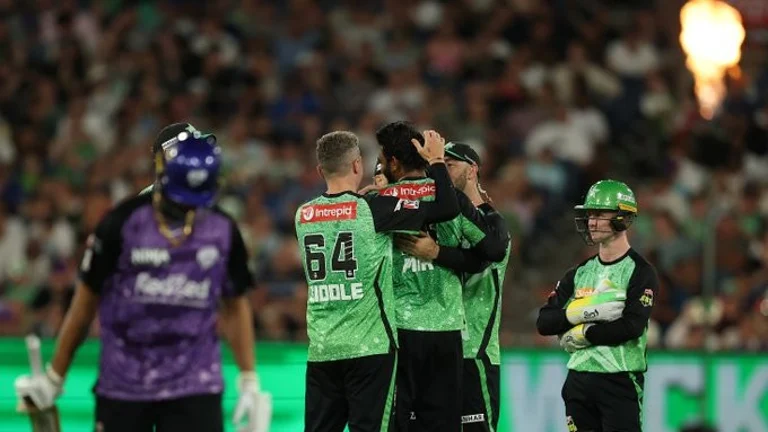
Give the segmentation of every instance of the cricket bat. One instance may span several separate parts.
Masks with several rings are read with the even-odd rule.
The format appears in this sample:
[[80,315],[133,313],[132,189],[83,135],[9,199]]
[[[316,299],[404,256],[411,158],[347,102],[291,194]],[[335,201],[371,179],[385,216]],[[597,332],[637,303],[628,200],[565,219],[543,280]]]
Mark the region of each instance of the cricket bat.
[[[42,411],[35,407],[31,400],[25,397],[26,410],[30,418],[33,432],[61,432],[58,410],[55,405]],[[40,339],[35,335],[28,335],[25,340],[31,372],[33,377],[42,376],[44,373],[42,360]]]

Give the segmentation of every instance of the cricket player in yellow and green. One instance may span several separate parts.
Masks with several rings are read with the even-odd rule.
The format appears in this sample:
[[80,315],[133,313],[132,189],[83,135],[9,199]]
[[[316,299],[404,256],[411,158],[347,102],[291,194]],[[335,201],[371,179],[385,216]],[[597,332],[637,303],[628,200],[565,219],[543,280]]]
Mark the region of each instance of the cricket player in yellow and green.
[[560,344],[570,355],[568,375],[562,391],[566,412],[569,431],[588,432],[641,431],[644,374],[647,369],[646,351],[648,322],[659,283],[654,267],[630,246],[626,233],[638,213],[637,203],[633,191],[624,183],[613,180],[602,180],[593,185],[588,192],[583,205],[576,206],[576,228],[588,245],[599,245],[598,253],[567,272],[550,295],[547,303],[541,308],[537,322],[538,332],[543,335],[560,335]]

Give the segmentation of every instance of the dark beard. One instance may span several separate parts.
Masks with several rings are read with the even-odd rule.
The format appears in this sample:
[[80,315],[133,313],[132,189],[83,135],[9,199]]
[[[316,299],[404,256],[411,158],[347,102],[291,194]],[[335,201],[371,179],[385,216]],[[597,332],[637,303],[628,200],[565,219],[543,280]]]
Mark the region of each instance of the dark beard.
[[388,183],[391,184],[397,182],[399,179],[395,177],[390,168],[388,162],[386,165],[382,167],[382,173],[386,178]]
[[192,208],[176,203],[163,196],[160,201],[159,206],[159,210],[168,221],[173,223],[180,222],[184,222],[186,215]]

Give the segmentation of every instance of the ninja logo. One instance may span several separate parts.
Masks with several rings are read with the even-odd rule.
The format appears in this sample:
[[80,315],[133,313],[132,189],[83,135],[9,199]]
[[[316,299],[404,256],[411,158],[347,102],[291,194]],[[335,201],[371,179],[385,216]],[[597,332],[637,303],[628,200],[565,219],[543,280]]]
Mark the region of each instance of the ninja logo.
[[170,255],[168,251],[164,249],[152,248],[137,248],[131,250],[131,264],[136,265],[150,265],[155,267],[159,267],[170,262]]

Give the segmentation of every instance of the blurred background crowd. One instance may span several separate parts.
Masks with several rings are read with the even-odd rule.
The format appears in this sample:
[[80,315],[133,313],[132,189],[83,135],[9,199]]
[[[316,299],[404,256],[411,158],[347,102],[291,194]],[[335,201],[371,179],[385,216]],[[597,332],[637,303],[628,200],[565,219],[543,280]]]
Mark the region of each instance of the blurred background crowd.
[[759,0],[734,2],[743,11],[748,29],[740,73],[727,79],[728,96],[711,121],[701,117],[678,39],[680,1],[540,0],[282,0],[133,1],[123,0],[0,0],[0,334],[21,334],[32,329],[44,335],[55,335],[70,300],[85,239],[108,208],[152,182],[150,146],[159,129],[170,122],[185,121],[216,134],[225,151],[226,187],[220,204],[241,224],[260,288],[251,293],[259,339],[304,341],[306,289],[293,230],[296,206],[325,190],[314,168],[314,141],[326,131],[344,129],[359,134],[371,172],[378,152],[373,133],[384,122],[407,119],[424,128],[435,128],[448,139],[469,143],[482,154],[481,181],[510,224],[515,244],[504,292],[502,338],[504,346],[550,346],[555,340],[535,336],[535,313],[564,271],[591,253],[574,230],[572,209],[592,182],[607,176],[629,182],[638,196],[641,214],[631,231],[631,243],[657,266],[663,285],[655,300],[650,345],[673,349],[768,350],[768,54],[768,8]]

